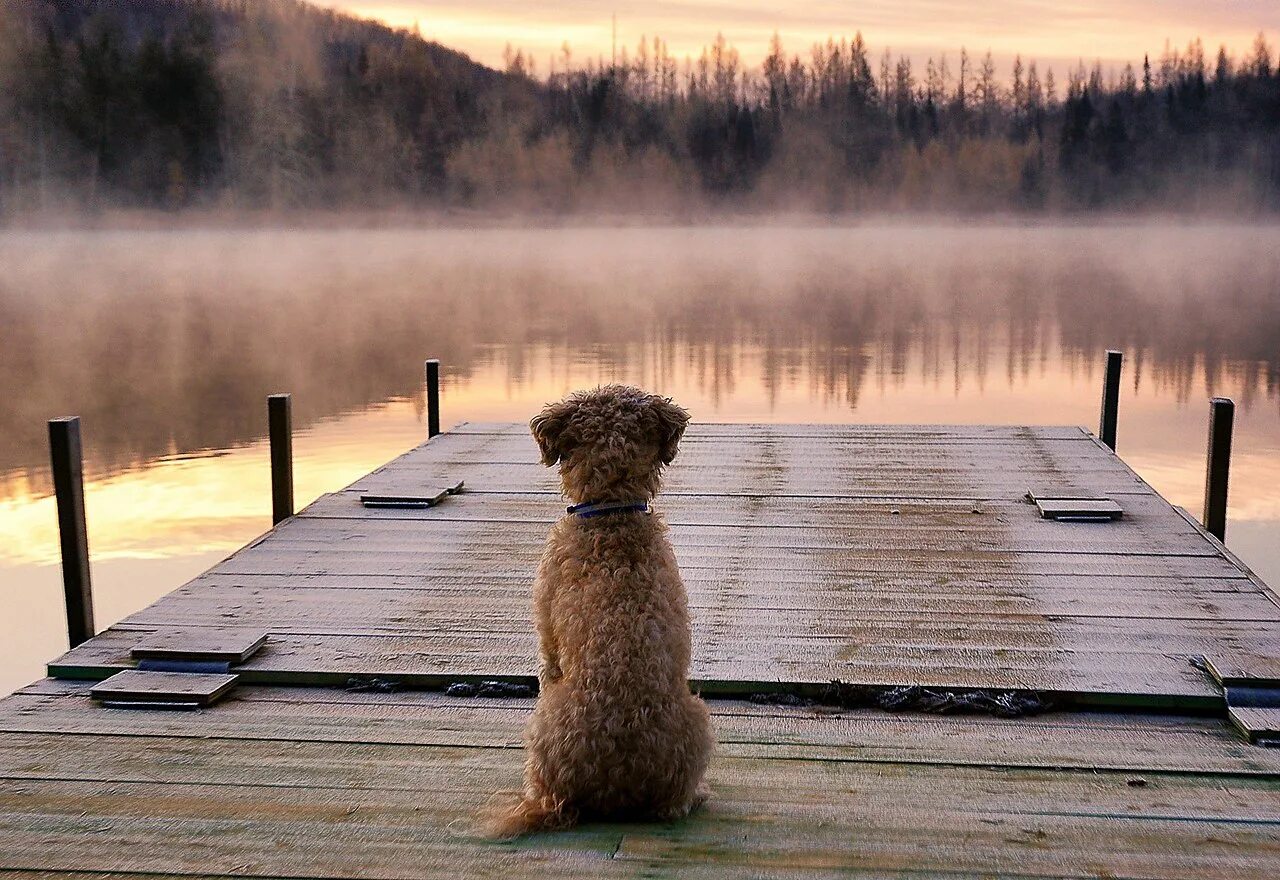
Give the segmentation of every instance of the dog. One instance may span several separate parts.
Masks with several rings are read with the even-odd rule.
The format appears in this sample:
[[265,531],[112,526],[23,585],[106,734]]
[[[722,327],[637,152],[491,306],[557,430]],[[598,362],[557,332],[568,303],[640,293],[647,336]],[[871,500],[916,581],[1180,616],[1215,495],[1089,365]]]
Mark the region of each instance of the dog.
[[708,798],[703,778],[715,744],[707,706],[688,689],[691,638],[686,595],[663,518],[648,507],[660,486],[662,469],[673,461],[690,415],[669,399],[626,386],[607,385],[549,405],[529,423],[545,466],[558,466],[564,493],[574,504],[552,528],[535,578],[533,604],[540,653],[539,696],[525,733],[524,787],[517,803],[492,810],[487,824],[492,835],[503,837],[568,828],[584,820],[667,821],[687,816]]

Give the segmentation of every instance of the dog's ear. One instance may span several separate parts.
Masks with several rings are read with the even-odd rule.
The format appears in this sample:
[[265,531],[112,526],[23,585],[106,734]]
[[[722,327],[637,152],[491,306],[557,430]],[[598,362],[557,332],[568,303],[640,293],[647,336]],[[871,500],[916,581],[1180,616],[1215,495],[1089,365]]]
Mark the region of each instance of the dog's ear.
[[671,463],[677,455],[679,443],[690,419],[690,413],[668,398],[653,396],[650,405],[657,422],[657,437],[661,462],[665,465]]
[[548,404],[541,413],[533,418],[530,423],[530,430],[539,447],[543,464],[548,467],[556,465],[567,451],[564,444],[567,439],[564,435],[577,402],[571,398],[557,403]]

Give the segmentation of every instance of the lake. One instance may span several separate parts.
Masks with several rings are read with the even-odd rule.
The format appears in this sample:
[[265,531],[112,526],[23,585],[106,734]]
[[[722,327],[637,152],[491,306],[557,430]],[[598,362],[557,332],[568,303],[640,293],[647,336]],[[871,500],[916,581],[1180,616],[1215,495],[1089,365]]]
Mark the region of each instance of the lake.
[[271,525],[265,396],[282,390],[293,393],[297,505],[341,487],[423,439],[422,360],[441,358],[444,425],[463,420],[527,420],[546,402],[576,388],[620,380],[672,395],[703,421],[1082,424],[1096,431],[1105,349],[1126,352],[1118,441],[1120,455],[1170,501],[1201,514],[1209,397],[1234,397],[1237,416],[1227,543],[1267,581],[1280,585],[1280,227],[1174,225],[894,224],[847,227],[517,228],[0,232],[0,581],[6,612],[0,619],[0,694],[33,680],[66,645],[46,420],[75,413],[83,418],[87,510],[98,628],[149,603],[230,553]]

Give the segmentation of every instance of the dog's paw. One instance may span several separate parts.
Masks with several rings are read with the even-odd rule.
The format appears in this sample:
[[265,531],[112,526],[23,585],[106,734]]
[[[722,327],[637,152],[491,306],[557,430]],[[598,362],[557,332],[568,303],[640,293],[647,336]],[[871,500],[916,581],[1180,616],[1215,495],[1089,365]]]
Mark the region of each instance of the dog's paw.
[[690,806],[690,812],[697,811],[705,805],[711,796],[711,792],[709,786],[704,782],[697,787]]

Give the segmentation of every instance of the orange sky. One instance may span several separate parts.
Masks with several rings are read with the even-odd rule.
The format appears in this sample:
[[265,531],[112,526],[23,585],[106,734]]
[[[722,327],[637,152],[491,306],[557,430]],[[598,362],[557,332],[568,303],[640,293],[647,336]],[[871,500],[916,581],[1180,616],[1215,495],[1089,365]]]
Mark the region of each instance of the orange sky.
[[1237,54],[1245,52],[1261,29],[1274,44],[1280,28],[1280,3],[1275,0],[972,0],[862,0],[826,0],[789,4],[768,0],[652,0],[645,2],[583,0],[531,3],[526,0],[312,0],[317,3],[408,27],[417,22],[425,36],[459,49],[488,64],[499,65],[507,42],[532,52],[544,76],[551,56],[567,40],[579,62],[597,55],[609,56],[611,43],[610,13],[617,13],[618,44],[632,49],[642,35],[662,35],[676,56],[695,55],[721,30],[751,65],[762,59],[771,34],[778,30],[790,52],[805,52],[814,41],[861,30],[877,54],[886,46],[915,58],[946,51],[954,58],[963,44],[976,56],[990,49],[1005,65],[1018,52],[1061,67],[1082,58],[1111,64],[1140,60],[1145,51],[1158,56],[1167,39],[1180,48],[1199,35],[1212,54],[1221,43]]

